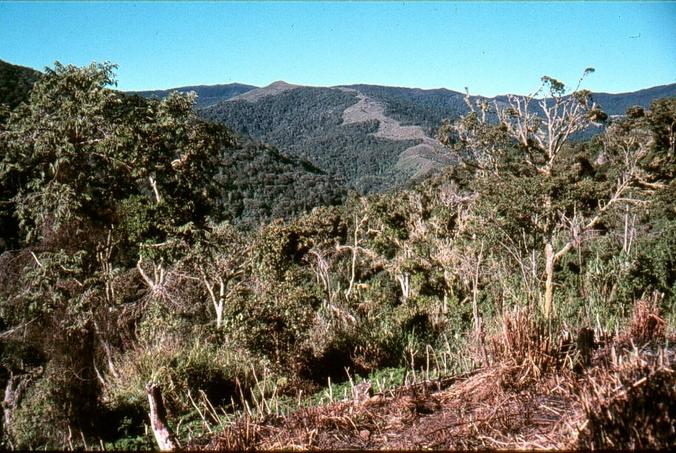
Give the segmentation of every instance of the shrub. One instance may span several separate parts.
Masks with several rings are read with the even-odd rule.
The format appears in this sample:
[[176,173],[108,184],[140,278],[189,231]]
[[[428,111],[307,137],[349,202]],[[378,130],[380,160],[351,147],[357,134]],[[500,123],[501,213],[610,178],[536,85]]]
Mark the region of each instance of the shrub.
[[151,345],[142,345],[126,353],[116,366],[116,375],[108,374],[103,393],[103,400],[109,408],[126,407],[146,408],[145,384],[150,381],[157,383],[161,388],[169,410],[179,412],[190,411],[192,406],[188,395],[198,395],[201,390],[214,405],[228,403],[232,399],[239,401],[238,381],[245,390],[249,385],[251,370],[260,362],[244,352],[208,343],[201,339],[182,341],[166,339]]

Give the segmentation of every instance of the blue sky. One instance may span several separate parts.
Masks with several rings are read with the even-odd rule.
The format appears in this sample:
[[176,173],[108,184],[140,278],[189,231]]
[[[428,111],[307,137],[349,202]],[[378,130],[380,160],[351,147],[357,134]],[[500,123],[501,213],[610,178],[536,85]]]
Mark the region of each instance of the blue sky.
[[596,91],[619,92],[676,82],[676,3],[636,2],[367,2],[176,2],[168,3],[146,2],[0,2],[0,60],[41,69],[57,60],[67,64],[83,65],[93,61],[111,61],[118,64],[118,88],[125,90],[167,88],[188,85],[239,82],[262,86],[278,80],[307,85],[326,86],[356,83],[462,90],[466,87],[478,94],[526,93],[537,85],[542,75],[550,75],[572,85],[587,66],[597,69],[584,86]]

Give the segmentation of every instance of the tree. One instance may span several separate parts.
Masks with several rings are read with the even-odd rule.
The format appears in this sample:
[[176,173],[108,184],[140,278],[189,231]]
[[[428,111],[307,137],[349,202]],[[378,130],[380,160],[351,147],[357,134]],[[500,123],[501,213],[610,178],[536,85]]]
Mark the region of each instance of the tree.
[[[583,238],[591,232],[611,209],[625,203],[642,203],[641,198],[627,195],[641,178],[638,162],[646,155],[651,143],[649,135],[633,129],[627,137],[619,133],[618,126],[611,126],[602,139],[603,150],[596,166],[596,171],[605,164],[607,174],[613,174],[616,180],[602,184],[575,166],[575,148],[570,145],[571,137],[607,117],[593,101],[589,91],[580,89],[581,81],[594,70],[588,67],[573,91],[567,94],[563,83],[546,75],[537,91],[525,97],[508,95],[505,102],[495,101],[492,106],[481,99],[473,103],[467,95],[470,113],[455,123],[445,123],[439,134],[442,141],[459,154],[466,164],[476,169],[477,187],[482,187],[503,219],[510,218],[541,241],[544,258],[545,281],[542,308],[545,318],[549,319],[553,312],[554,278],[555,266],[571,250],[579,246]],[[518,229],[504,231],[509,235],[517,234]],[[586,156],[583,165],[592,165]]]
[[219,148],[233,143],[226,129],[199,121],[191,108],[195,97],[175,94],[162,101],[150,101],[109,89],[114,83],[114,65],[106,63],[79,68],[57,64],[35,86],[27,103],[11,115],[2,137],[5,152],[0,169],[3,180],[11,182],[16,192],[10,201],[17,212],[28,241],[42,237],[47,231],[57,229],[72,220],[88,219],[91,223],[107,225],[119,222],[121,204],[133,197],[149,197],[158,204],[165,204],[172,214],[173,225],[194,220],[193,215],[206,215],[211,180],[217,169]]
[[[173,95],[162,101],[150,101],[113,90],[115,65],[104,63],[79,68],[56,63],[35,85],[27,102],[11,112],[0,132],[0,174],[3,215],[14,217],[20,229],[22,249],[12,250],[0,264],[0,323],[12,337],[38,348],[46,356],[53,376],[75,373],[84,381],[70,382],[56,390],[61,405],[69,411],[59,416],[90,421],[91,407],[96,405],[97,361],[103,357],[107,366],[110,362],[110,346],[121,332],[110,325],[123,310],[123,302],[136,301],[139,297],[117,293],[116,284],[125,270],[136,267],[144,280],[142,259],[149,259],[158,273],[156,283],[161,284],[165,262],[201,234],[210,214],[215,189],[213,177],[219,169],[221,149],[234,143],[227,129],[200,121],[192,110],[194,96]],[[123,286],[138,289],[141,278],[128,273]]]

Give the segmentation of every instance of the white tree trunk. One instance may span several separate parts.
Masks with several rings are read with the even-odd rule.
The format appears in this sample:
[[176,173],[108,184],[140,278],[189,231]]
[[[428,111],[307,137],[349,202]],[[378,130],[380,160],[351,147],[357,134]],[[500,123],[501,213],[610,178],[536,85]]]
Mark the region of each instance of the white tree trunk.
[[548,241],[545,247],[545,270],[546,278],[545,285],[544,308],[544,313],[545,319],[549,320],[553,310],[553,287],[554,265],[554,258],[553,247],[550,240]]
[[160,388],[149,382],[146,386],[146,393],[148,398],[150,409],[150,415],[151,427],[160,451],[172,451],[178,448],[178,444],[173,433],[167,424],[166,415],[166,411],[164,406]]

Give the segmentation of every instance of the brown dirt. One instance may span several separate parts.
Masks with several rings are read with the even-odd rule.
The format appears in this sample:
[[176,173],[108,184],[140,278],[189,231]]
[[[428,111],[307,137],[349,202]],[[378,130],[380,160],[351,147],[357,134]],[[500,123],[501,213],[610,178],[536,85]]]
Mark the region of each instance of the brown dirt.
[[436,140],[426,135],[421,127],[413,125],[403,126],[396,120],[385,115],[385,107],[380,103],[353,89],[344,87],[339,89],[356,94],[359,101],[346,109],[343,113],[343,124],[349,124],[377,120],[380,128],[372,135],[376,137],[397,141],[408,140],[421,140],[420,144],[407,148],[399,157],[397,167],[402,169],[411,168],[412,172],[412,179],[420,177],[439,167],[449,163],[448,157],[444,155],[442,145]]
[[423,131],[420,126],[403,126],[397,121],[385,115],[383,105],[359,92],[356,92],[359,100],[357,103],[347,108],[343,113],[343,124],[348,124],[364,122],[376,119],[379,123],[379,129],[373,136],[393,140],[431,140]]

